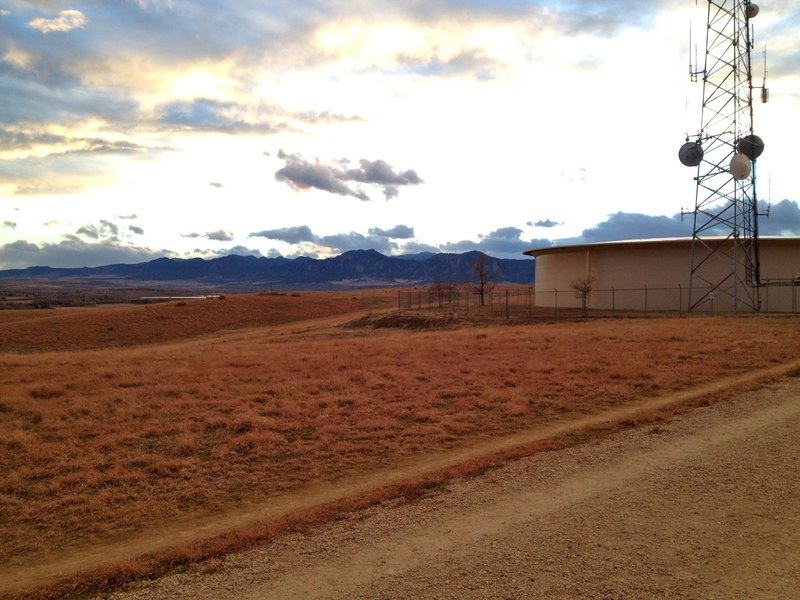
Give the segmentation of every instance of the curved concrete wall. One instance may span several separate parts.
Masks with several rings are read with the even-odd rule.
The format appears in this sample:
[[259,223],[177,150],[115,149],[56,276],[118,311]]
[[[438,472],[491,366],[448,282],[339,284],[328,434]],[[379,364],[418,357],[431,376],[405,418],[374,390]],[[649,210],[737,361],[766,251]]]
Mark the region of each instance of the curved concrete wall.
[[[579,279],[593,279],[593,289],[588,298],[589,308],[597,309],[645,310],[686,310],[689,304],[689,276],[691,265],[691,239],[600,243],[596,244],[536,250],[526,253],[536,257],[536,302],[538,306],[580,307],[581,300],[569,285]],[[800,312],[798,288],[789,284],[800,279],[800,238],[761,238],[760,251],[762,282],[774,284],[760,289],[762,312]],[[733,299],[723,295],[714,299],[702,310],[733,311]],[[721,275],[729,266],[720,262],[718,268]],[[705,291],[696,287],[693,292],[696,298]]]

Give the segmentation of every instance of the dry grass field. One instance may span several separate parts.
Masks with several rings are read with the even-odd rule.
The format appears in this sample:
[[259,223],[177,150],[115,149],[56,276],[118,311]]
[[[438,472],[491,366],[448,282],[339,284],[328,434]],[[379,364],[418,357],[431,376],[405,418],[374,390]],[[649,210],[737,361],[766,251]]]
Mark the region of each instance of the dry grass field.
[[166,304],[43,311],[0,311],[0,523],[0,565],[24,564],[27,557],[60,552],[190,514],[207,514],[314,483],[373,469],[401,458],[470,443],[474,439],[522,430],[551,420],[591,413],[644,396],[657,396],[710,381],[795,360],[800,354],[800,320],[784,317],[718,317],[600,320],[530,324],[452,324],[446,329],[415,330],[353,326],[366,313],[390,309],[397,297],[390,291],[249,295]]

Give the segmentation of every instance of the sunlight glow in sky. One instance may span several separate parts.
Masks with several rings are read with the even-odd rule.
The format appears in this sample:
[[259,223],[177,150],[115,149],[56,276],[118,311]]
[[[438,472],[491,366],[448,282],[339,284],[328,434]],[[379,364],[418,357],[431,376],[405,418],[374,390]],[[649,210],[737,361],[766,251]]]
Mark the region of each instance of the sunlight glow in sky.
[[[229,4],[213,0],[115,1],[0,0],[0,269],[38,265],[87,266],[158,258],[243,254],[324,257],[363,247],[389,254],[481,250],[498,257],[522,258],[522,251],[544,244],[691,234],[691,224],[680,219],[680,210],[694,208],[694,173],[678,163],[677,152],[686,135],[698,131],[702,86],[688,82],[690,22],[702,54],[706,3],[687,0],[569,0],[448,0],[422,1],[245,0]],[[761,83],[763,45],[768,49],[770,103],[755,106],[755,129],[767,145],[759,164],[759,197],[770,200],[775,208],[761,229],[765,234],[800,235],[800,200],[793,173],[800,128],[800,56],[796,43],[800,3],[787,0],[763,0],[755,25],[754,79]]]

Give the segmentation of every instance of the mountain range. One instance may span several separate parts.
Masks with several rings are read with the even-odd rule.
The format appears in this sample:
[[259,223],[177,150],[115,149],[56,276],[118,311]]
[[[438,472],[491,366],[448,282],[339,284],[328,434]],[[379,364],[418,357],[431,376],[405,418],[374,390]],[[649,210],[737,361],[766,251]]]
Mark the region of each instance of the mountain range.
[[[353,250],[332,258],[318,259],[303,257],[289,259],[282,257],[272,258],[232,255],[211,259],[189,259],[161,258],[140,264],[116,264],[97,267],[67,268],[37,267],[0,271],[0,279],[51,280],[101,280],[107,283],[166,282],[214,285],[272,286],[300,289],[320,289],[415,285],[436,283],[461,284],[475,280],[474,264],[483,254],[475,251],[460,254],[428,253],[390,257],[373,250]],[[502,259],[486,257],[488,271],[492,273],[497,283],[532,284],[534,276],[533,259]]]

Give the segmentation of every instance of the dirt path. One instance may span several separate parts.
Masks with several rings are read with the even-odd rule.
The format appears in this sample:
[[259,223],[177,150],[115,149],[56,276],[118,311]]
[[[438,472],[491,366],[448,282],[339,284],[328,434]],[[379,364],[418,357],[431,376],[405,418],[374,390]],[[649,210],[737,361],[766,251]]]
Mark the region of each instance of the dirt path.
[[291,534],[262,547],[201,565],[109,596],[115,600],[139,600],[157,598],[611,598],[800,598],[800,379],[790,379],[663,423],[639,427],[575,447],[519,460],[484,476],[450,483],[443,492],[412,503],[398,501],[364,511],[305,535]]

